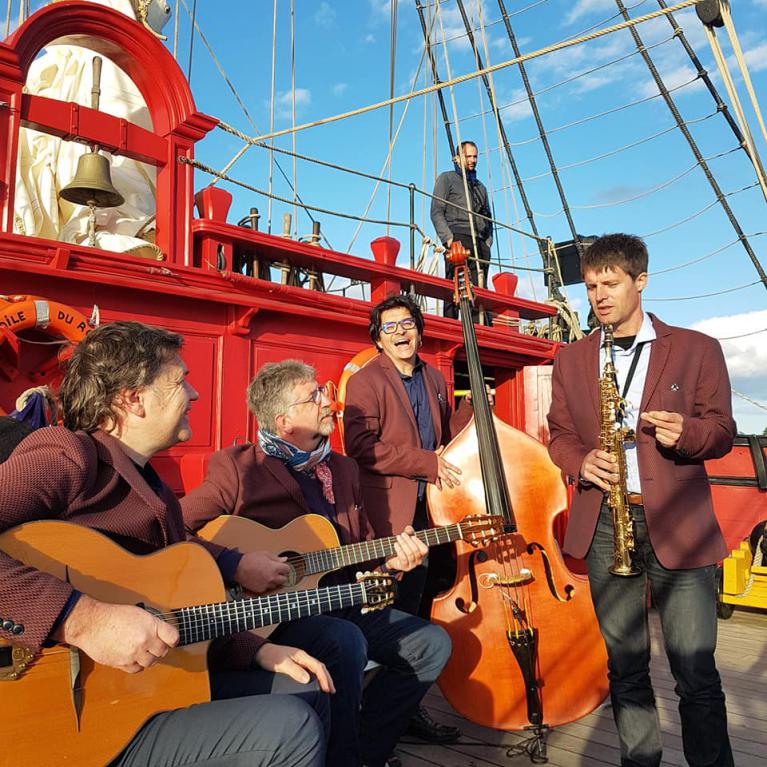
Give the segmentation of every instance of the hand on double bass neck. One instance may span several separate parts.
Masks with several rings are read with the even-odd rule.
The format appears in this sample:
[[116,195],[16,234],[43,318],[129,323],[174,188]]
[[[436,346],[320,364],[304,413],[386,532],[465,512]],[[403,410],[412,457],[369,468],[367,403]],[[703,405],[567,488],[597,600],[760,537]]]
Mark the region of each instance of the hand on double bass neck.
[[148,668],[166,655],[179,642],[179,633],[174,626],[157,618],[138,606],[105,603],[82,594],[53,638],[58,641],[78,648],[97,663],[122,670],[129,673],[136,673]]
[[450,463],[441,456],[444,450],[443,446],[436,451],[438,462],[438,475],[435,484],[438,489],[442,491],[443,484],[448,488],[456,487],[460,485],[459,475],[462,473],[460,468]]

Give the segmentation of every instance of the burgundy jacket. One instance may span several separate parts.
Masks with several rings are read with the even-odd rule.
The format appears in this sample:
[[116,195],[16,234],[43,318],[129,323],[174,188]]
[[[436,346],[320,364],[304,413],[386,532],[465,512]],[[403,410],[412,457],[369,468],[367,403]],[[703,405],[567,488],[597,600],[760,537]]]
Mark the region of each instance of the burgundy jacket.
[[[418,479],[433,483],[437,480],[438,461],[435,452],[421,448],[417,425],[411,404],[397,368],[385,354],[381,353],[348,379],[344,409],[344,438],[346,452],[360,465],[360,477],[365,507],[377,538],[397,534],[413,522],[417,498]],[[471,407],[461,407],[453,417],[444,376],[434,368],[424,363],[423,374],[438,446],[447,444],[471,417]]]
[[[185,540],[186,536],[178,501],[170,488],[163,486],[161,497],[153,492],[117,440],[101,431],[90,434],[57,427],[39,429],[24,440],[5,463],[0,465],[0,532],[35,519],[60,519],[101,531],[134,553],[145,554]],[[45,642],[72,591],[72,587],[52,576],[28,567],[0,552],[0,616],[25,627],[22,634],[12,636],[0,626],[0,636],[36,650]],[[250,668],[263,639],[246,632],[216,642],[211,652],[211,664],[218,668]],[[213,553],[224,549],[207,547]]]
[[[256,444],[244,444],[220,450],[211,456],[206,477],[202,484],[183,497],[181,503],[184,520],[189,532],[198,530],[207,522],[223,514],[239,515],[254,520],[271,528],[279,528],[310,511],[299,485],[283,462],[264,453]],[[373,535],[363,508],[358,468],[354,460],[333,451],[329,456],[328,464],[332,474],[338,528],[343,545],[372,539]]]
[[[731,386],[721,348],[716,340],[696,331],[668,326],[650,314],[657,337],[651,344],[651,351],[640,411],[665,410],[683,414],[683,432],[675,449],[664,448],[655,440],[653,428],[639,421],[637,437],[637,456],[648,531],[658,561],[668,569],[687,569],[713,564],[727,554],[725,542],[714,513],[704,460],[725,456],[731,449],[736,427],[731,415]],[[553,372],[552,402],[548,417],[550,431],[549,453],[556,464],[576,482],[564,548],[574,557],[585,557],[592,541],[604,493],[599,488],[576,483],[583,460],[589,451],[599,447],[599,394],[598,390],[600,333],[594,332],[588,337],[559,350]]]

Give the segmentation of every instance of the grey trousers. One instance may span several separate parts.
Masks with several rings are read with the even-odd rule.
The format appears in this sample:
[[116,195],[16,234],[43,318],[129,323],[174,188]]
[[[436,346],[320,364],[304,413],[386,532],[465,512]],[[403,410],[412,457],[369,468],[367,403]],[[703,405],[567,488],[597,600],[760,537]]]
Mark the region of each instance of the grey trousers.
[[326,736],[321,718],[310,704],[293,694],[263,694],[215,701],[157,715],[144,726],[113,765],[117,767],[185,767],[189,765],[206,765],[210,767],[318,767],[324,766]]

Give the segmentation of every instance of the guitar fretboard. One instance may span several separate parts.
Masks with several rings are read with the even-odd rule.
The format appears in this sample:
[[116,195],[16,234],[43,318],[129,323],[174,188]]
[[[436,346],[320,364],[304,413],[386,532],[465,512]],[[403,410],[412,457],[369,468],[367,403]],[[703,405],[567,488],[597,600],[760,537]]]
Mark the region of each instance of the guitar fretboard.
[[[347,545],[331,549],[324,549],[302,554],[306,575],[315,574],[336,570],[343,567],[380,559],[387,559],[395,554],[394,544],[397,538],[393,536],[384,538]],[[419,531],[415,535],[429,547],[452,542],[463,538],[462,524],[456,524]]]
[[213,639],[239,632],[363,604],[368,601],[365,584],[352,583],[303,591],[284,593],[220,603],[180,608],[173,611],[180,634],[180,646]]

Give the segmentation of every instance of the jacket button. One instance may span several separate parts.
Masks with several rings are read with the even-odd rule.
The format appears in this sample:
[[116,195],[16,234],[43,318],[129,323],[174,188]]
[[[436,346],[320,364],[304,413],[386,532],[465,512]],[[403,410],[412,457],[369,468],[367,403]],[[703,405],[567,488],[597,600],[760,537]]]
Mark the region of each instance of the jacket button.
[[14,624],[11,630],[11,633],[15,635],[19,635],[24,633],[25,627],[21,624]]
[[13,621],[9,620],[4,620],[2,623],[2,628],[6,631],[11,631],[15,625]]

